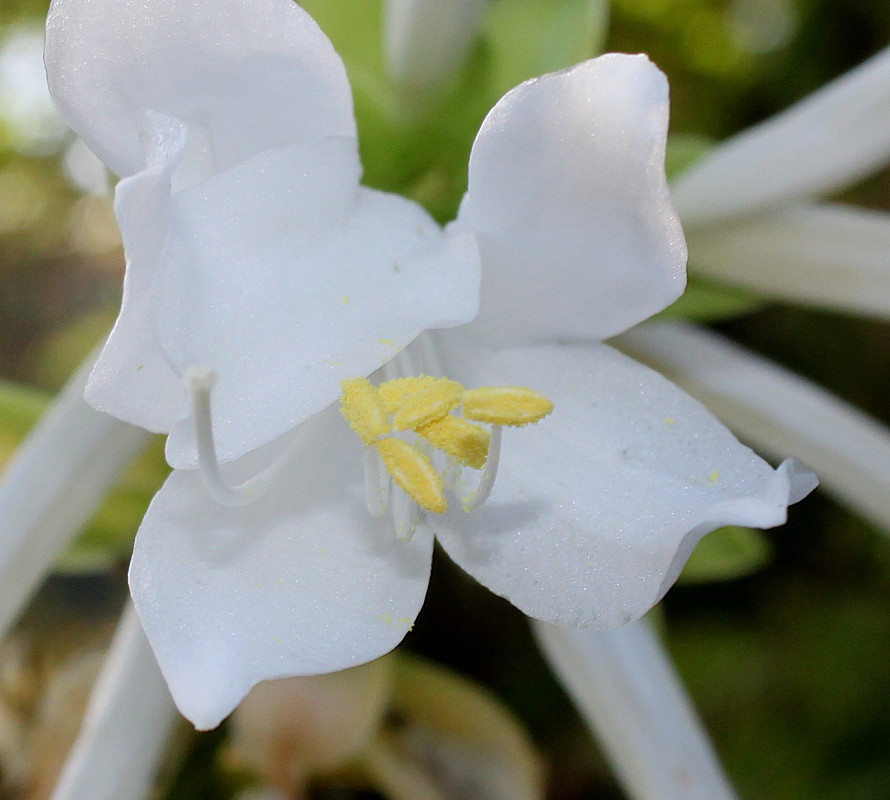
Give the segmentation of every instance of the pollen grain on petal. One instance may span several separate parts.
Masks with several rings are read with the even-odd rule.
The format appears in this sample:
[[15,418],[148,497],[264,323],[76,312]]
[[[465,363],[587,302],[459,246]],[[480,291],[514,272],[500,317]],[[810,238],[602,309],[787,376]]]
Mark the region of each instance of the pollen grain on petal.
[[356,433],[366,445],[372,444],[379,438],[390,432],[386,409],[379,396],[377,389],[365,378],[345,379],[341,384],[341,412]]
[[490,433],[487,429],[458,417],[447,415],[442,418],[416,429],[416,433],[428,441],[437,448],[461,463],[475,469],[482,469],[487,461],[490,439]]
[[396,483],[421,507],[435,513],[444,513],[447,509],[443,481],[428,458],[416,448],[399,439],[387,438],[376,442],[375,444],[385,467]]
[[532,389],[516,386],[504,386],[500,387],[483,387],[466,391],[461,398],[462,414],[469,419],[492,424],[510,426],[520,426],[537,422],[550,414],[554,407],[552,401]]

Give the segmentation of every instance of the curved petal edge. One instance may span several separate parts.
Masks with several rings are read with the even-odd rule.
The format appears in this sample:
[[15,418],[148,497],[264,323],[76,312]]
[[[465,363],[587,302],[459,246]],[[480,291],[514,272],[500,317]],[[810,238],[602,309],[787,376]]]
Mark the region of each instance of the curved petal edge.
[[478,234],[483,268],[481,313],[476,325],[491,344],[500,345],[572,339],[602,339],[617,333],[663,309],[681,294],[685,285],[686,249],[682,231],[670,200],[664,173],[664,154],[668,117],[668,86],[664,75],[644,56],[609,54],[519,85],[500,100],[483,123],[471,152],[468,190],[453,228]]

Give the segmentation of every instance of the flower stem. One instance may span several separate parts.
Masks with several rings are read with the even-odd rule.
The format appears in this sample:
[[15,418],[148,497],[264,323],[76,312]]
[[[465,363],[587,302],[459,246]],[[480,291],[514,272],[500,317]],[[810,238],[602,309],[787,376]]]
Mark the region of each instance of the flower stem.
[[628,796],[637,800],[733,800],[736,796],[724,775],[709,741],[662,645],[647,623],[641,620],[611,631],[572,629],[536,621],[532,623],[538,642],[580,713],[599,740]]

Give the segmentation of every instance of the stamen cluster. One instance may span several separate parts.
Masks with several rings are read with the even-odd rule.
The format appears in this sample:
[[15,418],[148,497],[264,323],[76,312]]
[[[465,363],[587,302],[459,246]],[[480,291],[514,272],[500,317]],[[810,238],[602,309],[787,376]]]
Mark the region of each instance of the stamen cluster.
[[420,447],[396,436],[402,432],[409,432],[461,465],[480,470],[488,460],[491,432],[477,422],[491,425],[516,427],[537,422],[553,410],[552,402],[533,390],[518,386],[486,387],[466,390],[458,381],[421,375],[387,381],[375,387],[365,378],[348,379],[342,383],[341,412],[364,444],[375,448],[386,470],[399,487],[421,507],[437,514],[448,510],[443,477]]

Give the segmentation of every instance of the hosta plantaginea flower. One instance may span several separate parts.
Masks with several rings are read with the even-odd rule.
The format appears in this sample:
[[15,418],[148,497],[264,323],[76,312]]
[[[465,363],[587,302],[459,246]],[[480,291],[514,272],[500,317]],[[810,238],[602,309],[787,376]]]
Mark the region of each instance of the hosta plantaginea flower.
[[[638,617],[663,595],[699,537],[720,524],[777,525],[811,480],[786,465],[775,471],[740,444],[704,409],[656,374],[598,343],[667,306],[684,288],[685,245],[668,197],[662,165],[667,122],[667,81],[643,56],[607,55],[521,85],[504,97],[484,121],[471,154],[468,191],[457,219],[444,234],[409,202],[359,188],[349,96],[340,62],[311,20],[289,0],[159,0],[148,6],[99,0],[55,0],[50,20],[48,62],[56,95],[84,136],[125,178],[117,193],[129,264],[124,309],[90,393],[117,413],[171,432],[170,458],[177,467],[193,464],[193,434],[202,470],[177,469],[155,498],[138,535],[130,581],[141,619],[178,705],[199,727],[213,727],[260,679],[332,671],[373,659],[396,645],[413,623],[426,591],[434,533],[461,567],[529,614],[551,622],[609,628]],[[453,379],[435,384],[433,416],[411,418],[393,386],[423,394],[422,375]],[[490,412],[496,396],[541,403],[534,417]],[[477,255],[483,266],[480,314],[457,332],[429,331],[404,349],[421,328],[446,327],[474,315],[478,284]],[[505,432],[499,454],[500,424],[538,423]],[[191,392],[192,411],[183,414],[183,382]],[[343,387],[345,416],[330,403]],[[458,439],[474,425],[469,452]],[[430,438],[428,424],[445,426]]]
[[425,328],[467,321],[477,310],[478,263],[472,238],[446,238],[422,208],[402,198],[362,188],[349,86],[341,61],[310,17],[286,0],[232,1],[55,0],[48,16],[46,63],[52,94],[71,125],[122,180],[116,189],[116,208],[128,260],[121,314],[92,375],[86,396],[95,407],[153,431],[169,432],[168,458],[173,466],[193,466],[196,458],[183,376],[195,363],[215,373],[214,432],[221,459],[235,458],[274,439],[337,398],[341,379],[377,369]]

